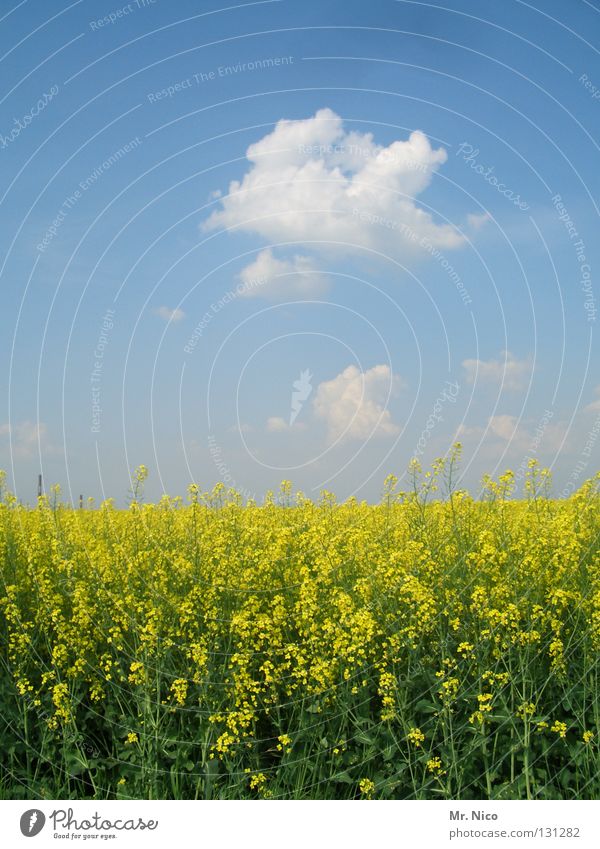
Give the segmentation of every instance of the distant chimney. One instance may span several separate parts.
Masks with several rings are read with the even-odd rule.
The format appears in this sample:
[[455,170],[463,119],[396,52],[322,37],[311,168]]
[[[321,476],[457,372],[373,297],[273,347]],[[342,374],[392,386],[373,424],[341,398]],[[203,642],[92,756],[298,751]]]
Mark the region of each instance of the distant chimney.
[[79,499],[79,508],[82,509],[83,509],[83,496],[84,495],[80,494]]
[[43,493],[42,474],[38,474],[38,497],[41,497]]

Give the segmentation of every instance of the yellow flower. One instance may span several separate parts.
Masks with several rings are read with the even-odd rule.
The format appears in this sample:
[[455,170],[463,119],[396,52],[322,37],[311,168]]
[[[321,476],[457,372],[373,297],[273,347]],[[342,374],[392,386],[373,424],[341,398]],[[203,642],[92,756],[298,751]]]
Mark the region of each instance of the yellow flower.
[[451,677],[442,683],[438,692],[444,702],[447,703],[451,702],[456,698],[459,687],[459,679],[455,677]]
[[442,762],[440,758],[436,756],[428,760],[426,765],[427,771],[435,775],[436,776],[440,776],[446,773],[446,771],[442,769]]
[[567,729],[567,725],[563,722],[559,721],[555,721],[552,726],[550,730],[558,734],[562,738],[566,738]]
[[493,694],[489,693],[478,694],[478,710],[473,713],[469,718],[469,722],[473,724],[476,722],[482,725],[486,720],[486,714],[490,713],[492,709],[492,704]]
[[457,652],[464,657],[470,656],[473,651],[474,647],[473,643],[466,642],[462,642],[457,648]]
[[359,788],[361,795],[368,799],[372,799],[373,795],[375,791],[375,784],[371,779],[367,778],[362,778],[359,783]]
[[66,683],[57,683],[52,690],[52,699],[55,709],[54,715],[51,718],[48,723],[51,728],[56,728],[61,723],[67,723],[71,721],[72,717],[68,687]]
[[145,673],[144,668],[144,664],[138,661],[135,661],[130,664],[130,670],[129,674],[128,679],[132,684],[142,684],[144,681]]
[[170,689],[173,694],[175,700],[178,705],[183,706],[187,698],[188,684],[187,679],[179,678],[174,680]]
[[586,730],[583,734],[583,742],[586,744],[590,744],[594,738],[594,734],[591,730]]
[[262,773],[257,773],[252,775],[249,782],[250,789],[255,790],[261,797],[266,798],[270,797],[272,794],[267,788],[267,776]]
[[519,718],[524,719],[531,716],[535,714],[536,709],[535,705],[531,702],[523,702],[517,709],[516,714]]
[[126,738],[125,743],[128,744],[134,744],[139,742],[139,738],[137,733],[135,732],[129,732]]
[[412,727],[409,731],[407,736],[407,740],[413,744],[417,748],[419,748],[425,739],[424,733],[418,728]]
[[291,752],[292,739],[288,734],[283,734],[278,737],[278,742],[277,749],[282,752],[285,749],[286,754]]

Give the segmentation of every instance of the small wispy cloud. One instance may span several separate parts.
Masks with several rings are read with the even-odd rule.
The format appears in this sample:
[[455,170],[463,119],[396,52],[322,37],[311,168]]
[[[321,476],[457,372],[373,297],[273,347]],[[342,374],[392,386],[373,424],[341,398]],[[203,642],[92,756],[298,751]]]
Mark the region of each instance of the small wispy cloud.
[[485,212],[480,214],[472,213],[467,215],[467,221],[470,228],[476,231],[479,230],[487,224],[491,219],[489,212]]
[[586,406],[584,410],[588,412],[600,412],[600,385],[595,388],[594,393],[597,397],[597,398]]
[[254,428],[250,424],[243,422],[235,425],[230,426],[227,430],[229,433],[233,433],[248,434],[253,432]]
[[499,357],[487,360],[475,359],[464,359],[462,365],[465,370],[467,382],[471,384],[478,382],[486,384],[501,385],[504,389],[514,391],[525,388],[533,370],[533,364],[530,358],[520,360],[509,351],[502,351]]
[[317,298],[325,294],[329,287],[327,279],[312,259],[306,256],[296,255],[288,259],[277,259],[270,249],[265,249],[258,254],[254,261],[245,267],[239,275],[241,281],[240,296],[248,298],[261,298],[277,302],[302,298]]
[[7,423],[0,425],[0,438],[3,438],[8,444],[14,455],[23,458],[28,458],[34,456],[38,450],[43,448],[46,452],[49,448],[47,441],[47,427],[45,423],[41,422],[33,422],[26,420],[15,424]]
[[489,417],[485,426],[468,426],[462,423],[458,428],[456,436],[461,440],[483,440],[494,445],[504,444],[513,449],[525,452],[535,446],[536,451],[542,445],[545,452],[563,450],[567,447],[565,441],[568,428],[566,423],[561,421],[553,423],[549,420],[553,413],[547,413],[541,423],[530,418],[526,420],[520,420],[517,416],[509,414],[499,414]]
[[281,417],[276,416],[274,417],[269,417],[267,420],[266,427],[268,432],[282,432],[288,430],[289,426],[287,422]]
[[286,432],[293,430],[306,430],[306,425],[301,422],[288,423],[283,417],[277,416],[272,416],[267,419],[266,426],[266,430],[271,433]]
[[173,308],[173,309],[163,305],[154,310],[154,314],[158,316],[167,322],[178,322],[185,318],[185,312],[179,308]]

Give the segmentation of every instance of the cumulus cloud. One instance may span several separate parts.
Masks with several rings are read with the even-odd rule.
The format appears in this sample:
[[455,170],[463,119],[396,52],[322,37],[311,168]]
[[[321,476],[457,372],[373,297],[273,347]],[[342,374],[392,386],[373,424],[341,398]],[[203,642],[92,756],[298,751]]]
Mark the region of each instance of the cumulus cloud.
[[513,391],[522,389],[526,386],[532,371],[532,363],[530,358],[520,360],[508,351],[502,351],[500,358],[487,360],[473,359],[466,359],[461,363],[466,373],[466,378],[469,383],[473,384],[477,381],[489,384],[501,385],[505,389]]
[[354,365],[350,365],[332,380],[321,382],[317,388],[313,404],[314,413],[327,424],[328,440],[332,442],[338,439],[351,440],[365,440],[372,436],[391,436],[399,433],[399,427],[393,422],[390,411],[386,407],[389,396],[400,388],[401,382],[399,377],[393,375],[388,365],[377,365],[363,372]]
[[16,424],[4,424],[0,425],[0,436],[9,442],[12,451],[17,457],[28,458],[34,456],[37,452],[39,447],[43,447],[46,441],[47,431],[47,427],[45,423],[41,422],[35,423],[27,420]]
[[265,249],[259,253],[254,261],[245,267],[239,275],[242,285],[239,290],[241,297],[255,298],[260,297],[274,301],[292,300],[296,298],[316,298],[324,294],[329,287],[325,275],[321,274],[312,259],[306,256],[296,255],[289,259],[281,260],[275,257],[270,249]]
[[155,309],[155,314],[167,322],[171,321],[174,322],[180,322],[185,316],[184,311],[179,308],[175,308],[173,309],[166,306],[161,306]]
[[435,222],[432,215],[417,205],[416,199],[429,185],[435,172],[446,161],[447,155],[443,148],[434,149],[423,132],[415,131],[404,141],[394,141],[387,146],[374,143],[373,134],[344,129],[342,118],[330,109],[324,107],[312,117],[301,120],[280,120],[273,131],[247,148],[248,169],[242,179],[230,182],[228,193],[220,199],[219,206],[203,225],[207,230],[234,228],[255,233],[272,242],[321,242],[323,249],[332,250],[332,243],[341,242],[359,248],[368,248],[395,256],[423,252],[426,245],[447,249],[461,246],[465,240],[452,226]]

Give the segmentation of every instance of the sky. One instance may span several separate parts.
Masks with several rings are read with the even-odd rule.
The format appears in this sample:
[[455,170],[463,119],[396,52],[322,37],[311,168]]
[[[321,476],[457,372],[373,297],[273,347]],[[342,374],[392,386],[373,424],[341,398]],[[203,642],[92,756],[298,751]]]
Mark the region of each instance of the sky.
[[0,463],[19,499],[34,503],[39,472],[46,488],[58,482],[66,499],[113,497],[125,504],[132,468],[148,466],[147,498],[183,494],[192,480],[207,489],[220,482],[256,499],[285,479],[314,499],[324,490],[376,501],[390,472],[402,479],[413,457],[425,468],[459,440],[463,447],[460,484],[477,494],[482,475],[514,470],[521,485],[529,459],[552,469],[555,495],[566,498],[600,468],[600,376],[598,347],[600,147],[600,4],[581,0],[470,2],[274,0],[237,4],[159,0],[54,2],[0,0],[0,389]]

